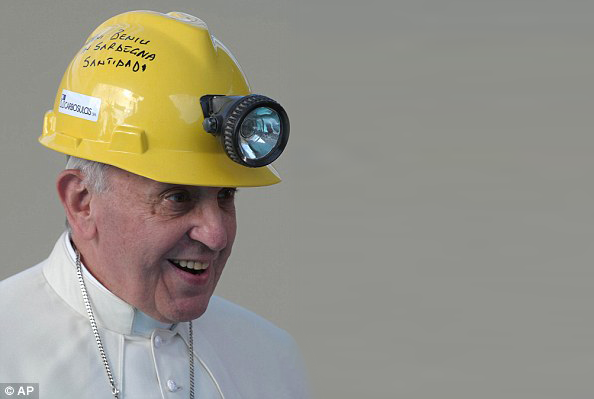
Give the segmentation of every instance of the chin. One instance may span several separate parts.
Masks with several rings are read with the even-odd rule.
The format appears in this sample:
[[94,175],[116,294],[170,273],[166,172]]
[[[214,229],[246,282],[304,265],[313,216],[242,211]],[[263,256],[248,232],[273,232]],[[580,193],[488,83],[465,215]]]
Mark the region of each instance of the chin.
[[185,306],[179,307],[168,312],[164,316],[174,323],[184,322],[196,319],[203,315],[207,309],[208,303],[201,303],[199,304],[193,304],[190,306]]

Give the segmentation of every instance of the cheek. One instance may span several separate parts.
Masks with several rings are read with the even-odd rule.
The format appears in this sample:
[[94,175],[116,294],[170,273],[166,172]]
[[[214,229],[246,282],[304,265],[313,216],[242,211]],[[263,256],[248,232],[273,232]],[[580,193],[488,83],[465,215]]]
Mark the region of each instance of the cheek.
[[129,267],[134,263],[140,263],[142,259],[138,259],[152,248],[142,248],[142,243],[146,242],[146,238],[153,235],[146,232],[142,217],[132,210],[111,204],[107,204],[97,210],[96,218],[98,237],[98,242],[102,249],[102,253],[111,259],[115,259],[114,263],[119,264],[118,259]]
[[230,250],[234,242],[236,235],[237,230],[237,226],[236,217],[234,213],[231,215],[229,215],[226,226],[227,231],[228,245],[229,250]]
[[100,241],[108,242],[116,248],[135,244],[132,236],[139,234],[140,232],[131,219],[125,214],[112,208],[111,210],[107,210],[98,220],[97,227]]

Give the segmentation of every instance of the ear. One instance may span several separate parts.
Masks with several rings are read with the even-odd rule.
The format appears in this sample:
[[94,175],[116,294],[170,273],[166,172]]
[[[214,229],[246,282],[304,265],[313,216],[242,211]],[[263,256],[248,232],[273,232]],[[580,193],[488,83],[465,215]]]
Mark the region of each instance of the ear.
[[84,239],[91,239],[95,236],[96,230],[96,225],[91,213],[91,202],[92,194],[87,188],[83,181],[84,175],[80,170],[72,169],[63,170],[57,177],[56,186],[60,200],[65,210],[66,216],[74,234]]

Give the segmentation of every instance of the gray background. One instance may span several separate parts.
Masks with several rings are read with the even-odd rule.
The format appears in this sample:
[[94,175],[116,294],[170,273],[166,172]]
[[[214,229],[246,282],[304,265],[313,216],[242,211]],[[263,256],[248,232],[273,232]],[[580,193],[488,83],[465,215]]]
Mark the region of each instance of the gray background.
[[54,192],[54,180],[65,158],[37,144],[44,111],[50,108],[63,71],[88,34],[102,21],[119,12],[136,9],[189,12],[205,20],[212,32],[235,53],[255,90],[281,100],[291,116],[292,134],[288,151],[276,164],[285,182],[266,189],[243,189],[239,195],[239,238],[217,293],[260,313],[293,334],[303,350],[315,392],[319,398],[584,398],[593,396],[594,338],[593,200],[594,140],[592,136],[594,5],[585,1],[516,0],[512,1],[411,0],[394,2],[321,0],[193,1],[2,1],[0,8],[1,133],[0,182],[2,278],[44,259],[63,227],[63,213]]

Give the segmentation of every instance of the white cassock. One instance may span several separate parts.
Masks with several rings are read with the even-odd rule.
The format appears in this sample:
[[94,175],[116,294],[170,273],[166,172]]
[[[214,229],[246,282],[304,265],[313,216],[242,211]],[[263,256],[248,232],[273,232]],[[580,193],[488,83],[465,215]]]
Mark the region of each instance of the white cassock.
[[[76,273],[75,257],[68,235],[64,232],[47,260],[0,283],[0,382],[39,383],[40,398],[47,399],[105,399],[113,397],[89,322]],[[290,335],[257,315],[221,298],[213,296],[206,312],[193,322],[195,378],[195,398],[300,399],[309,397],[303,365],[296,344]],[[99,331],[121,399],[189,398],[188,322],[170,325],[156,321],[112,294],[85,269],[83,274]]]

